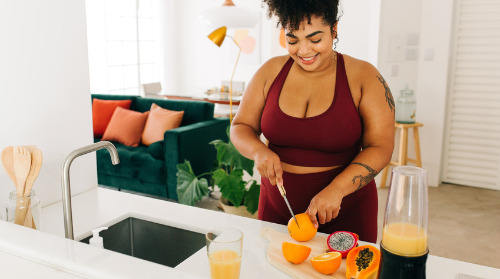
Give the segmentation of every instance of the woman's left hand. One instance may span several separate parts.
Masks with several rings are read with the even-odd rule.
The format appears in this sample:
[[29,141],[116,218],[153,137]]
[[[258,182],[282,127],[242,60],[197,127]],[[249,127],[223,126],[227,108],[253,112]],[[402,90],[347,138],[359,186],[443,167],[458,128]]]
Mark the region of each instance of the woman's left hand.
[[[316,229],[320,225],[317,223],[324,224],[325,222],[329,222],[337,217],[339,213],[342,200],[344,196],[341,192],[332,185],[330,185],[317,194],[311,201],[306,213],[308,213],[313,224]],[[318,217],[315,217],[317,213]]]

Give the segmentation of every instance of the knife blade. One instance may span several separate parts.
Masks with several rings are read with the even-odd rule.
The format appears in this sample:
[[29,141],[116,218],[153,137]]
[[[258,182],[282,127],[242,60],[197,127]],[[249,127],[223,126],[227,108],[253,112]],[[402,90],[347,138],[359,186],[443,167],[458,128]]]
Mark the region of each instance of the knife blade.
[[284,185],[281,185],[277,184],[279,190],[287,205],[289,210],[297,225],[300,230],[300,227],[291,207],[286,197],[286,192],[283,186]]

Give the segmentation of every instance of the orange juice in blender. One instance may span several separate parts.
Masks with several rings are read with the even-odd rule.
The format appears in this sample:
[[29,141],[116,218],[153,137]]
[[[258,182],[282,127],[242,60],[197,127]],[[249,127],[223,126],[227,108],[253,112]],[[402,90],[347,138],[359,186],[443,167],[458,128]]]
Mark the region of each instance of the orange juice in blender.
[[206,235],[207,249],[207,253],[210,265],[211,275],[211,279],[238,279],[240,274],[241,260],[243,240],[243,233],[237,229],[227,228],[220,228],[209,231]]
[[209,255],[210,268],[211,272],[211,279],[239,279],[241,261],[241,257],[239,253],[235,251],[227,249],[216,251]]
[[405,255],[417,255],[425,253],[427,249],[427,234],[424,228],[418,226],[410,223],[404,223],[399,222],[395,223],[392,223],[385,226],[383,232],[382,243],[386,249],[398,254]]

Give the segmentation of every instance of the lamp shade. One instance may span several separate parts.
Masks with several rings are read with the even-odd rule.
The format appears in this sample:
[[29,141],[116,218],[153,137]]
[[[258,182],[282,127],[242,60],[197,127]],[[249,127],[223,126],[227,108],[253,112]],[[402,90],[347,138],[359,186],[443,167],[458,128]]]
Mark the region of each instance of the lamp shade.
[[213,41],[216,45],[220,47],[224,40],[226,35],[227,28],[224,26],[217,29],[210,34],[208,36],[209,39]]
[[225,26],[228,28],[250,28],[255,27],[258,21],[258,17],[256,12],[245,8],[241,8],[236,6],[220,6],[218,7],[211,8],[203,12],[199,16],[199,20],[201,24],[204,28],[208,28],[212,29],[217,28],[220,26]]

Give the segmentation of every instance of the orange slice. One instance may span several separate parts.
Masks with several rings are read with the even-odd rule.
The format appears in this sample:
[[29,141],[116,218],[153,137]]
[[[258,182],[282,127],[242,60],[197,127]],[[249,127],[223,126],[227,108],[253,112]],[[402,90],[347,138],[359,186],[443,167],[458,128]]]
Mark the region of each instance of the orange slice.
[[282,247],[282,251],[284,256],[287,261],[293,264],[297,264],[301,263],[307,259],[312,249],[304,245],[296,244],[287,242],[283,242]]
[[324,253],[319,255],[312,258],[311,259],[312,266],[319,272],[327,275],[332,274],[336,271],[337,271],[341,264],[342,258],[342,257],[341,253],[337,252],[327,252],[329,253]]
[[289,220],[288,225],[288,232],[292,238],[298,241],[307,241],[313,238],[317,234],[317,230],[310,219],[309,214],[305,213],[295,215],[295,216],[300,227],[300,230],[293,217]]

